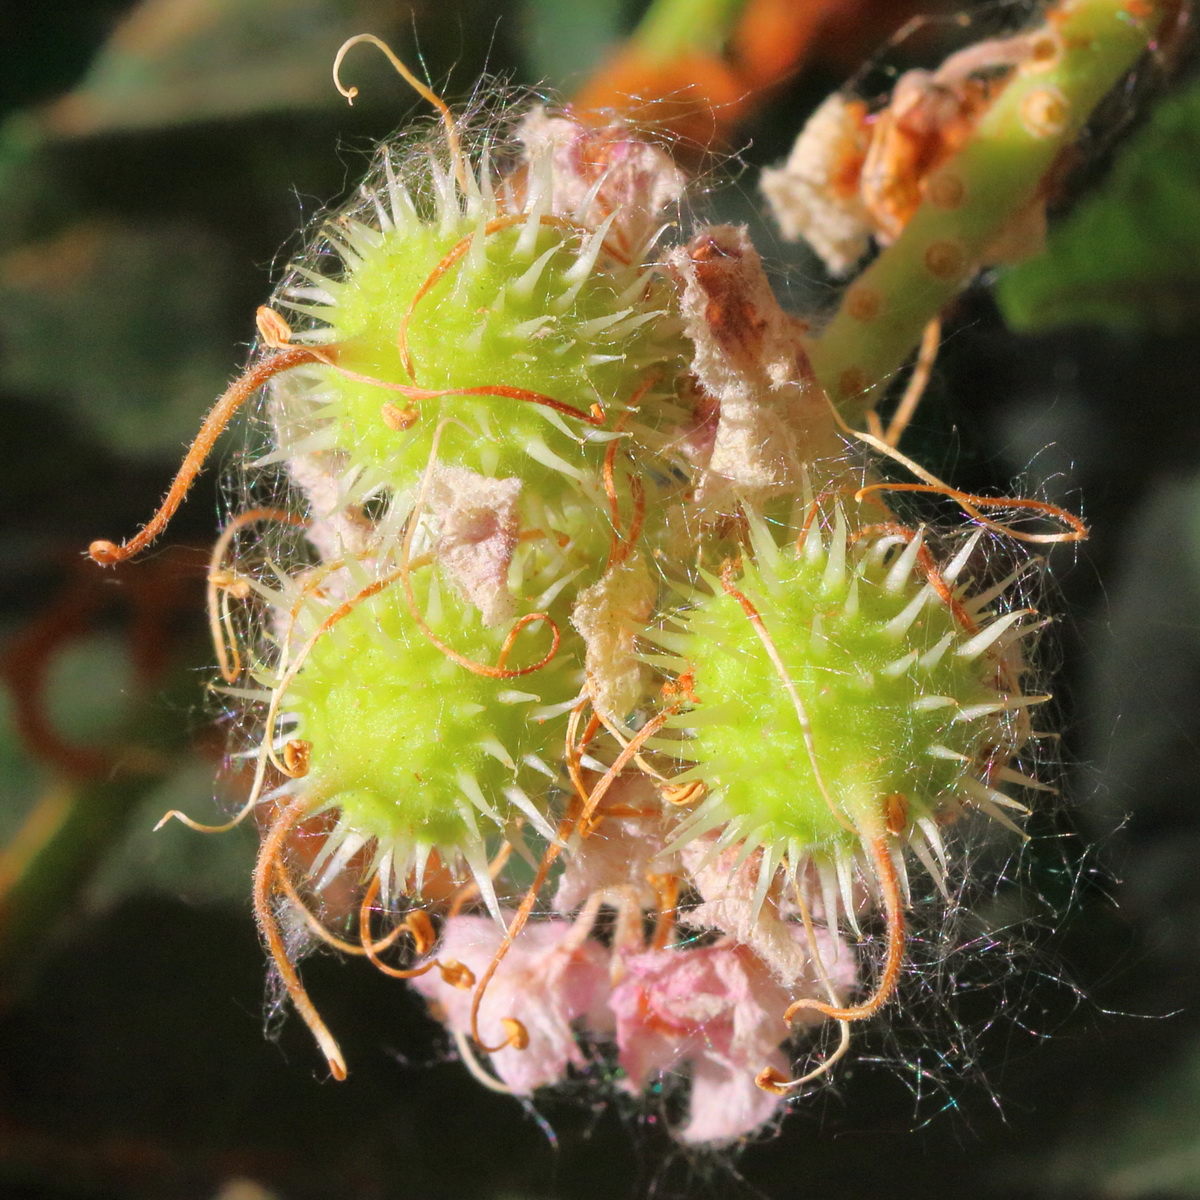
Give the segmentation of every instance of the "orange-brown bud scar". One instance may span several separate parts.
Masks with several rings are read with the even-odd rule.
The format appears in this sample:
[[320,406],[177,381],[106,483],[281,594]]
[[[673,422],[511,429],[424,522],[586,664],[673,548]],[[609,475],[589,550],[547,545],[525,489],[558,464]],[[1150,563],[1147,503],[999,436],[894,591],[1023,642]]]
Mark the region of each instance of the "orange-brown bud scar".
[[1058,137],[1064,133],[1070,121],[1070,103],[1067,98],[1057,87],[1045,87],[1029,93],[1021,107],[1021,122],[1026,131],[1032,136],[1038,138]]
[[957,175],[947,172],[942,172],[930,178],[925,185],[925,194],[930,203],[939,208],[953,210],[962,206],[966,196],[966,189],[963,180]]
[[964,276],[968,268],[968,259],[965,249],[960,243],[952,241],[939,241],[931,244],[925,251],[924,260],[926,268],[935,278],[944,282],[951,282]]
[[851,288],[846,299],[846,312],[857,321],[870,322],[878,318],[884,308],[884,298],[881,293],[871,288],[859,285]]

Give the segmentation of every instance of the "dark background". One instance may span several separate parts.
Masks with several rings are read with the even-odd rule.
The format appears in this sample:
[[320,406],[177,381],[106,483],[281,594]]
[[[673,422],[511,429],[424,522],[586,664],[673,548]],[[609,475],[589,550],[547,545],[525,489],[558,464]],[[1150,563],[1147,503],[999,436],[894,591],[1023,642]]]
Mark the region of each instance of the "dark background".
[[[155,506],[200,415],[244,359],[254,313],[306,221],[353,188],[372,146],[419,107],[368,52],[352,64],[363,98],[350,112],[327,82],[331,57],[344,36],[368,28],[386,36],[452,100],[469,94],[480,72],[571,88],[636,20],[638,4],[459,1],[400,8],[383,0],[273,0],[146,4],[133,42],[108,41],[129,0],[47,3],[0,10],[0,220],[0,513],[0,622],[9,688],[2,711],[0,832],[14,839],[0,858],[0,1195],[43,1198],[158,1197],[494,1197],[1136,1197],[1200,1195],[1200,1044],[1197,1040],[1200,642],[1200,254],[1177,264],[1178,318],[1118,332],[1098,327],[1019,335],[1007,329],[984,282],[962,300],[906,450],[961,488],[1040,495],[1085,514],[1091,541],[1053,553],[1044,607],[1058,618],[1046,641],[1055,681],[1062,795],[1035,815],[1029,850],[998,870],[1014,886],[982,887],[944,946],[930,936],[915,952],[932,964],[826,1088],[801,1101],[780,1131],[719,1155],[683,1151],[663,1130],[671,1096],[629,1102],[596,1077],[528,1106],[480,1090],[455,1061],[417,999],[360,964],[315,955],[305,980],[352,1065],[348,1083],[329,1083],[298,1020],[264,1040],[263,960],[248,909],[253,833],[208,839],[175,825],[152,837],[147,829],[169,806],[208,816],[224,738],[202,689],[212,670],[203,617],[203,557],[219,521],[219,470],[206,473],[164,540],[142,563],[103,573],[79,558],[91,538],[127,536]],[[880,1],[853,31],[833,26],[814,43],[804,67],[742,126],[739,157],[719,158],[698,211],[714,219],[748,220],[794,305],[821,303],[829,291],[813,261],[774,240],[758,215],[753,172],[783,155],[807,112],[900,24],[910,8]],[[1061,210],[1105,182],[1112,158],[1157,102],[1187,83],[1187,55],[1169,70],[1151,67],[1094,132]],[[950,34],[940,25],[889,51],[885,64],[933,63]]]

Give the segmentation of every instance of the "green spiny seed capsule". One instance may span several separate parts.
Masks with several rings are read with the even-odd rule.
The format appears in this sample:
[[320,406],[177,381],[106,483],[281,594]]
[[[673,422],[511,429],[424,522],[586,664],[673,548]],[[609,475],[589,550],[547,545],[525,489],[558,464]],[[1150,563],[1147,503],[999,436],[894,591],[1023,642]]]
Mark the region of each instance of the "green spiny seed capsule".
[[937,823],[970,803],[1007,823],[1002,807],[1021,807],[991,785],[996,775],[1020,779],[1006,765],[1027,736],[1025,708],[1039,699],[1022,696],[1013,642],[1030,626],[1020,624],[1029,610],[991,613],[985,600],[965,600],[955,585],[981,535],[972,536],[945,567],[935,568],[921,532],[895,531],[854,538],[839,508],[826,541],[815,526],[802,536],[800,548],[778,550],[760,522],[750,523],[755,559],[744,561],[736,578],[732,563],[679,618],[679,630],[652,630],[647,636],[670,652],[650,656],[657,665],[692,674],[698,705],[669,722],[688,735],[679,752],[693,763],[675,782],[704,781],[709,796],[685,820],[676,834],[676,846],[719,828],[718,844],[764,848],[764,881],[784,859],[794,869],[809,860],[837,870],[847,911],[853,913],[846,881],[859,846],[900,840],[908,843],[942,884],[935,856],[944,856]]
[[373,592],[370,583],[342,606],[311,600],[299,623],[299,634],[308,638],[296,665],[275,684],[283,692],[276,707],[288,723],[287,745],[303,747],[305,772],[291,787],[312,797],[314,808],[336,809],[338,822],[314,870],[331,879],[365,846],[374,845],[372,872],[380,874],[387,895],[404,891],[412,875],[417,893],[432,850],[449,866],[465,861],[493,912],[499,911],[487,872],[486,837],[502,830],[514,837],[512,820],[524,816],[543,836],[554,837],[542,797],[560,756],[563,728],[557,717],[578,697],[582,675],[570,652],[558,653],[557,638],[545,637],[545,664],[530,672],[507,661],[537,653],[526,650],[543,622],[526,619],[517,633],[484,625],[476,611],[439,583],[430,569],[412,575],[412,602],[421,606],[418,619],[400,578]]
[[335,276],[300,265],[274,302],[309,321],[291,340],[319,348],[328,361],[292,371],[276,382],[276,422],[281,434],[277,458],[297,453],[332,453],[344,460],[344,495],[404,491],[420,480],[441,418],[455,418],[441,433],[440,460],[494,477],[517,476],[549,502],[595,484],[606,445],[615,437],[654,442],[652,426],[669,410],[684,357],[672,287],[645,264],[646,245],[629,247],[614,227],[618,210],[597,222],[589,207],[576,217],[554,212],[554,161],[549,147],[528,155],[524,167],[497,174],[485,146],[473,164],[455,143],[399,152],[388,147],[360,208],[326,225],[322,250],[340,261]]

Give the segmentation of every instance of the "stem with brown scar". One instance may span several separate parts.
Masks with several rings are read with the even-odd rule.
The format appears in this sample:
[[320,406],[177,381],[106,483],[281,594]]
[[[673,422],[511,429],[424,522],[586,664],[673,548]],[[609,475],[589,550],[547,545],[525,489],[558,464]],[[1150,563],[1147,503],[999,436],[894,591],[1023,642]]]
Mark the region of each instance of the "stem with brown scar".
[[282,863],[280,857],[287,835],[317,804],[313,796],[301,796],[294,800],[270,827],[260,849],[254,871],[253,901],[256,920],[269,952],[295,1008],[305,1022],[327,1060],[332,1076],[340,1081],[347,1077],[346,1064],[338,1044],[311,1002],[285,946],[271,902]]
[[91,558],[101,565],[114,565],[137,555],[161,534],[186,496],[219,436],[242,405],[275,375],[306,363],[322,361],[322,356],[310,348],[293,347],[265,358],[238,378],[217,402],[206,417],[158,511],[137,535],[120,545],[101,539],[92,542],[87,551]]
[[871,1017],[890,999],[898,984],[905,954],[906,926],[901,888],[886,836],[877,836],[868,843],[873,865],[882,890],[887,926],[887,949],[879,982],[873,994],[857,1006],[839,1007],[808,996],[796,1001],[785,1011],[784,1022],[790,1022],[798,1012],[812,1010],[837,1021],[855,1021]]

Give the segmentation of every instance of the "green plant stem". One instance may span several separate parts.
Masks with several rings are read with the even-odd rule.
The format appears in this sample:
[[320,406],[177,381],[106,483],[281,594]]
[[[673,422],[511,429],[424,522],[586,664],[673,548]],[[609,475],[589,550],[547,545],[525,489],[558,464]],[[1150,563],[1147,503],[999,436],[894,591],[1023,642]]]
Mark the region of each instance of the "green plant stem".
[[966,147],[925,181],[924,200],[898,239],[848,288],[838,312],[809,349],[816,374],[849,421],[857,424],[879,397],[879,390],[916,346],[924,328],[989,260],[989,253],[1038,200],[1044,180],[1063,150],[1072,145],[1097,105],[1145,51],[1163,15],[1163,0],[1060,0],[1032,36],[1045,38],[1055,53],[1023,63],[983,116]]
[[719,52],[729,37],[745,4],[745,0],[655,0],[629,40],[647,57],[656,61],[668,61],[696,51]]

